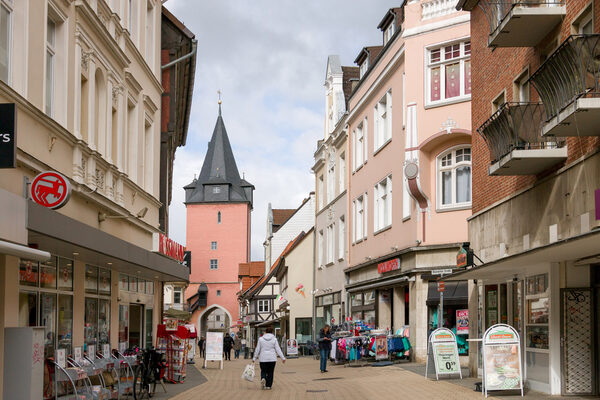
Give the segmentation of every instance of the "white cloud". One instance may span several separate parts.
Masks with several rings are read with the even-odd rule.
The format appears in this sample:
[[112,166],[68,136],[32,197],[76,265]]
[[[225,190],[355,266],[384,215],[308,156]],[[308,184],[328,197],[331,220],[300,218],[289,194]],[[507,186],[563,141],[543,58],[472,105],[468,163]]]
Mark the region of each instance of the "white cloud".
[[252,214],[252,260],[262,260],[267,205],[270,201],[274,208],[296,208],[314,187],[314,178],[310,171],[317,140],[323,136],[324,107],[323,88],[327,55],[340,54],[343,65],[350,65],[363,46],[381,44],[382,34],[376,27],[388,8],[396,6],[401,2],[385,0],[344,1],[340,0],[329,1],[255,0],[251,2],[239,0],[221,1],[169,0],[166,5],[196,36],[198,43],[197,65],[192,110],[186,146],[177,150],[174,169],[173,198],[170,208],[170,237],[185,244],[185,212],[183,187],[192,181],[194,174],[199,174],[208,143],[212,134],[217,115],[217,90],[223,91],[223,116],[240,173],[245,172],[247,180],[255,185],[254,210]]

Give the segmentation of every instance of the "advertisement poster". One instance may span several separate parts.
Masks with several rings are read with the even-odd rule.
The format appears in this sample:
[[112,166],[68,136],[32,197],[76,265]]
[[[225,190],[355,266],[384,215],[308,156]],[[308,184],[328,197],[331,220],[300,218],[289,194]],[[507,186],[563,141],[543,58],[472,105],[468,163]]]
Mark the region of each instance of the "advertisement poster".
[[485,392],[492,390],[509,390],[522,389],[522,368],[520,360],[520,341],[518,333],[510,326],[502,324],[498,324],[489,328],[486,332],[483,339],[484,375],[484,388]]
[[82,348],[80,347],[75,347],[74,350],[74,358],[75,362],[80,363],[82,362]]
[[432,344],[436,370],[438,375],[447,374],[458,374],[460,370],[458,357],[456,343],[450,342],[441,342]]
[[298,356],[298,344],[296,339],[288,339],[287,342],[287,355],[290,356]]
[[88,345],[87,348],[87,353],[90,358],[95,359],[96,355],[96,346],[94,345]]
[[387,337],[385,336],[377,336],[375,341],[376,347],[376,359],[379,360],[387,359],[388,358]]
[[468,335],[469,333],[469,310],[467,309],[464,309],[460,310],[456,310],[456,333],[460,335]]
[[66,368],[66,350],[64,349],[58,349],[55,351],[56,357],[56,364],[61,367],[64,368]]
[[111,358],[110,344],[103,344],[102,349],[102,354],[104,358]]
[[205,347],[206,353],[205,359],[208,361],[221,361],[223,358],[223,334],[220,332],[207,332],[206,343]]

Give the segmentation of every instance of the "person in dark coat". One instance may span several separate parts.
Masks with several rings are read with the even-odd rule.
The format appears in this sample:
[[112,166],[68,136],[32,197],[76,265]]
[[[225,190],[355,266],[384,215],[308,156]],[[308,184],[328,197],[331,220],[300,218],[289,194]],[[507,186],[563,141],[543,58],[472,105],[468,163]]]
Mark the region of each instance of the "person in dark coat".
[[224,340],[223,343],[223,347],[226,361],[227,360],[231,360],[231,352],[234,342],[233,338],[229,334],[225,334]]
[[205,356],[205,344],[206,340],[205,340],[204,336],[201,336],[198,341],[199,352],[199,356],[204,358]]
[[321,373],[328,372],[326,368],[327,363],[327,359],[328,359],[331,351],[332,343],[332,336],[330,330],[330,325],[325,325],[323,329],[320,330],[319,337],[320,366]]
[[239,359],[240,351],[242,347],[242,343],[238,333],[234,338],[234,345],[233,343],[234,355],[235,359]]

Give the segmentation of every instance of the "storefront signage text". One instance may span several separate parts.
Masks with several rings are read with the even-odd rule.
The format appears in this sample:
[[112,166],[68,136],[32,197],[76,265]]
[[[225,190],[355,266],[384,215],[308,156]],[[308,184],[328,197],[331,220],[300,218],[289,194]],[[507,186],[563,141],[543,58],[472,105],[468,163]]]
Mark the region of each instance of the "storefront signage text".
[[54,209],[58,209],[64,206],[69,200],[71,192],[71,188],[69,180],[63,175],[54,171],[44,171],[36,176],[31,183],[31,198],[38,204],[44,207]]
[[392,271],[400,269],[400,258],[394,258],[396,259],[389,260],[378,264],[378,273],[381,274]]
[[489,328],[485,333],[483,339],[483,376],[484,395],[487,397],[488,390],[513,390],[520,389],[523,396],[523,385],[520,342],[519,335],[511,326],[503,324],[496,324]]
[[429,354],[432,354],[434,362],[436,377],[438,380],[440,375],[444,375],[459,374],[462,380],[462,373],[460,367],[456,338],[453,332],[446,328],[438,328],[430,334],[428,342],[428,354],[426,368],[426,377],[429,369]]
[[14,103],[10,103],[6,104],[0,104],[0,168],[16,168],[16,126],[15,128],[16,120],[16,108]]
[[460,310],[456,310],[456,328],[457,332],[455,332],[459,335],[469,334],[469,310],[467,309],[462,309]]
[[165,235],[161,233],[153,233],[153,251],[167,256],[176,260],[180,262],[184,262],[185,252],[185,247],[169,238]]

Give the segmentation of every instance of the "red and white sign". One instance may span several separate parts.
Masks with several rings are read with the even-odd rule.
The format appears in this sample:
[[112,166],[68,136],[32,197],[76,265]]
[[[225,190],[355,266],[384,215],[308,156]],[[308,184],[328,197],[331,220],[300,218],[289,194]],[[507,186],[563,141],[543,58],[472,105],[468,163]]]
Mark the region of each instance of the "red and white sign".
[[439,283],[438,281],[437,288],[438,292],[444,292],[445,290],[445,282],[441,281]]
[[61,208],[63,206],[69,201],[71,190],[69,180],[63,175],[57,172],[51,171],[46,171],[37,175],[34,179],[31,185],[31,198],[38,204],[48,208],[55,209]]
[[380,274],[400,269],[400,258],[394,258],[396,259],[389,260],[378,264],[378,273]]
[[178,243],[169,238],[165,235],[161,233],[153,233],[153,251],[157,252],[172,258],[180,262],[184,262],[185,250],[185,246]]

